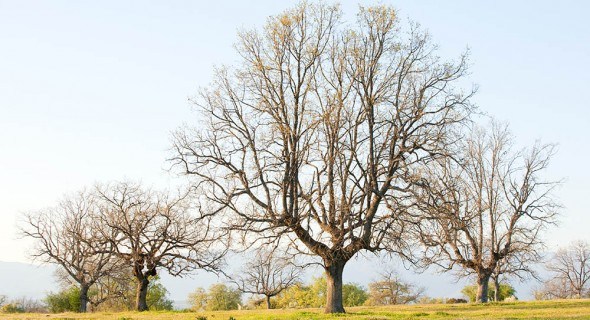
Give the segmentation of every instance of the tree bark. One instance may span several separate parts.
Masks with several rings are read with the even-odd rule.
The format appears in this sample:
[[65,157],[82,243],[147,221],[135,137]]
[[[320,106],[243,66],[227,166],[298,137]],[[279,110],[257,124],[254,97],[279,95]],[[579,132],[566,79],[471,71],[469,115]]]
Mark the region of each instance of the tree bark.
[[485,275],[480,275],[478,276],[477,285],[477,292],[475,302],[480,303],[487,303],[488,301],[488,288],[490,275],[488,274],[483,274]]
[[267,309],[271,309],[271,300],[270,302],[271,297],[270,296],[266,296],[266,299]]
[[149,281],[147,277],[143,277],[142,279],[138,279],[138,283],[136,299],[136,307],[137,311],[146,311],[148,310],[147,299],[147,293],[148,289]]
[[80,292],[79,297],[80,303],[79,312],[82,313],[86,313],[87,311],[88,297],[89,286],[85,284],[81,284],[83,285],[80,285]]
[[336,261],[329,264],[326,264],[325,268],[327,279],[327,299],[325,309],[325,313],[344,313],[342,288],[343,286],[343,271],[346,261]]
[[494,300],[495,302],[499,302],[500,300],[500,283],[498,278],[495,278],[494,281]]

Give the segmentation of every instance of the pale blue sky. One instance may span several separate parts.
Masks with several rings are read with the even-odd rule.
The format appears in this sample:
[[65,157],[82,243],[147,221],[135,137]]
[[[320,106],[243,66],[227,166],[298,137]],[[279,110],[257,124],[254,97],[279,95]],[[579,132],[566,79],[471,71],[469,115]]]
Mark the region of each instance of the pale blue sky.
[[[238,60],[232,46],[238,28],[261,27],[267,17],[291,6],[295,2],[278,1],[53,1],[0,0],[0,261],[27,261],[26,252],[27,243],[16,239],[15,226],[19,212],[51,206],[63,194],[100,181],[129,178],[164,187],[176,182],[164,169],[170,131],[184,122],[195,122],[196,114],[191,112],[187,98],[209,82],[213,65],[230,64]],[[567,179],[558,194],[564,206],[561,225],[547,234],[551,249],[575,239],[589,239],[590,217],[586,203],[589,196],[590,116],[587,94],[590,90],[590,1],[570,1],[381,1],[397,8],[401,17],[413,19],[430,31],[445,57],[452,58],[469,46],[471,50],[471,80],[481,88],[474,101],[486,112],[510,123],[521,145],[530,144],[537,138],[560,145],[550,171],[551,177]],[[350,18],[356,13],[357,2],[347,2],[342,6]]]

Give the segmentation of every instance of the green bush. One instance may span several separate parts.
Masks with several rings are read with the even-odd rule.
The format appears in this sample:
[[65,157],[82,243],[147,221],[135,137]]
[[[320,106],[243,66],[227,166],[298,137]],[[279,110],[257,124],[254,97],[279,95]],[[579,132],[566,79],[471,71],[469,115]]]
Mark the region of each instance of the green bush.
[[[500,288],[499,301],[502,301],[507,298],[514,295],[517,291],[510,285],[505,283],[501,283]],[[475,302],[477,291],[477,285],[470,285],[464,287],[461,292],[468,298],[470,302]],[[488,301],[494,301],[494,285],[490,282],[488,286]]]
[[348,307],[355,306],[359,306],[364,304],[368,298],[367,292],[360,286],[353,283],[343,284],[343,302],[344,306]]
[[299,308],[322,307],[326,301],[326,295],[327,287],[325,277],[317,277],[319,278],[314,278],[312,284],[308,285],[304,285],[303,283],[297,283],[283,291],[272,300],[273,308]]
[[[299,308],[322,307],[326,304],[327,285],[325,276],[313,278],[311,285],[305,285],[301,283],[297,283],[282,292],[272,300],[273,307],[278,308]],[[343,284],[343,303],[345,307],[356,306],[363,305],[368,297],[367,292],[359,285],[352,283]]]
[[47,304],[49,311],[53,313],[59,313],[68,311],[75,312],[79,311],[80,305],[80,288],[73,286],[69,288],[55,293],[49,293],[44,300]]
[[155,311],[164,310],[173,310],[173,301],[168,298],[168,290],[159,282],[159,278],[156,278],[152,281],[151,281],[148,287],[148,291],[146,300],[150,310],[157,310]]
[[236,310],[241,302],[241,292],[237,289],[233,289],[223,284],[213,284],[207,292],[203,288],[198,288],[188,296],[193,310],[197,311],[202,310],[214,311],[221,310]]
[[468,301],[464,299],[460,298],[450,298],[446,300],[446,303],[449,304],[463,303],[467,303]]

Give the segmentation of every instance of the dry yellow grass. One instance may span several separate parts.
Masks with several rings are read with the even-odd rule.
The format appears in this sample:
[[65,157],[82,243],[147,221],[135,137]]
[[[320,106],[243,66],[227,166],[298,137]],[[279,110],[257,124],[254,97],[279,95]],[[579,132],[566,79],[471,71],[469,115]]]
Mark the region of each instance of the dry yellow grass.
[[533,302],[522,302],[490,304],[416,305],[377,307],[362,307],[348,308],[346,314],[324,315],[320,309],[279,310],[255,310],[204,312],[144,312],[98,313],[78,314],[74,313],[52,314],[0,314],[0,319],[14,320],[19,319],[29,319],[33,320],[46,319],[57,319],[68,320],[72,319],[121,320],[167,320],[171,319],[180,320],[196,320],[203,316],[208,320],[227,320],[231,317],[237,320],[249,320],[260,319],[264,320],[297,319],[364,319],[368,320],[405,319],[590,319],[590,299],[583,300],[568,300]]

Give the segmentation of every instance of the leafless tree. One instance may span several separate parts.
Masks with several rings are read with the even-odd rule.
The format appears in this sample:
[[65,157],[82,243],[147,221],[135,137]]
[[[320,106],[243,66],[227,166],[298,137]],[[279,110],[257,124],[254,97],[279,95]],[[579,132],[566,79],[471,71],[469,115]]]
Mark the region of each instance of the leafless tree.
[[[477,128],[457,146],[459,150],[454,158],[442,158],[429,164],[424,170],[418,183],[416,221],[417,237],[426,248],[424,260],[427,264],[436,264],[448,270],[458,267],[463,274],[476,276],[478,288],[476,301],[487,302],[488,281],[494,272],[517,271],[524,263],[536,261],[544,247],[540,236],[545,227],[554,223],[559,206],[552,197],[552,191],[558,183],[543,180],[543,174],[553,153],[553,146],[536,144],[529,150],[513,151],[511,137],[506,126],[493,123],[489,128]],[[504,261],[506,269],[499,269]]]
[[77,283],[80,287],[80,312],[86,312],[87,310],[89,288],[113,271],[120,268],[121,264],[110,252],[109,244],[101,243],[98,237],[99,233],[92,223],[92,217],[98,210],[96,198],[92,192],[82,191],[75,195],[64,199],[56,207],[25,215],[21,230],[22,234],[35,240],[35,246],[32,256],[46,263],[51,263],[59,265],[64,276],[70,281]]
[[138,184],[122,182],[105,186],[98,186],[97,191],[101,199],[101,211],[94,221],[101,229],[101,236],[113,249],[114,254],[127,262],[137,282],[136,306],[138,311],[148,310],[146,299],[150,277],[157,276],[157,269],[162,269],[175,276],[181,276],[197,268],[214,271],[219,269],[226,250],[221,245],[217,231],[212,228],[210,215],[194,215],[188,192],[174,197],[144,189]]
[[382,6],[359,9],[356,27],[342,24],[341,12],[337,6],[304,3],[269,19],[263,31],[240,32],[237,47],[243,64],[235,68],[219,68],[211,87],[203,90],[195,102],[202,112],[204,123],[198,129],[186,128],[178,130],[173,139],[173,163],[195,178],[195,183],[211,204],[212,212],[230,215],[230,229],[265,239],[288,237],[301,253],[319,257],[326,273],[328,286],[325,312],[344,312],[342,297],[342,275],[345,264],[359,251],[401,250],[406,247],[403,224],[397,202],[402,201],[412,167],[441,153],[451,141],[449,133],[456,124],[464,119],[469,108],[468,99],[474,92],[461,93],[456,84],[466,73],[466,57],[462,55],[456,63],[441,62],[428,35],[412,25],[407,32],[401,31],[399,19],[392,8]]
[[380,278],[376,281],[369,283],[369,297],[367,303],[371,305],[392,305],[414,303],[424,294],[424,288],[418,288],[413,285],[402,280],[398,273],[394,270],[390,268],[387,268],[380,273]]
[[537,250],[531,250],[524,248],[520,250],[516,247],[512,249],[513,253],[504,258],[499,260],[490,277],[494,286],[494,301],[500,301],[501,296],[500,287],[501,283],[506,282],[511,278],[514,278],[522,282],[527,280],[534,279],[538,281],[542,281],[538,273],[534,268],[537,263],[541,262],[542,257]]
[[260,248],[257,252],[252,260],[245,264],[239,275],[232,277],[232,282],[236,284],[239,290],[245,293],[260,295],[264,295],[266,299],[267,308],[271,310],[271,298],[277,295],[298,281],[299,281],[302,269],[284,257],[278,256],[277,250],[270,250]]
[[[547,269],[553,273],[553,279],[548,282],[545,289],[556,298],[582,298],[590,295],[590,245],[584,241],[575,241],[565,248],[559,249],[547,265]],[[556,286],[560,286],[563,290],[552,290]],[[563,292],[559,295],[556,295],[557,292]]]
[[541,287],[534,290],[533,293],[535,300],[541,300],[564,299],[572,298],[570,287],[568,287],[567,279],[561,278],[551,278],[543,283]]
[[[101,305],[107,302],[110,303],[116,300],[120,300],[124,292],[128,290],[129,285],[133,282],[133,278],[131,278],[131,269],[124,261],[118,260],[116,267],[112,268],[109,272],[95,282],[91,288],[90,293],[88,296],[88,311],[92,312],[100,310]],[[56,280],[62,288],[67,289],[76,283],[63,269],[58,269],[55,273]]]
[[118,300],[125,299],[124,294],[130,282],[130,275],[131,273],[128,266],[125,266],[101,279],[95,284],[92,295],[89,300],[90,306],[92,311],[100,310],[103,304],[109,304]]

